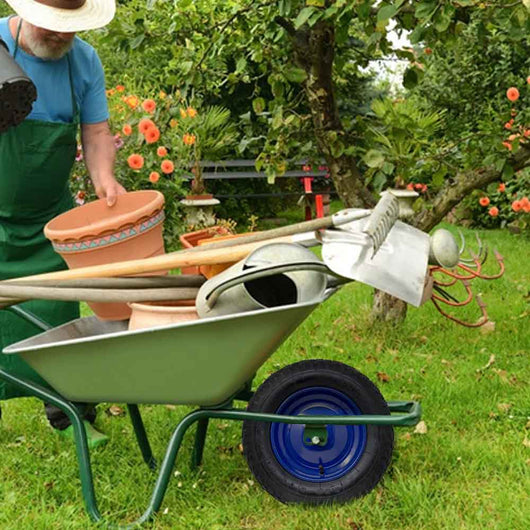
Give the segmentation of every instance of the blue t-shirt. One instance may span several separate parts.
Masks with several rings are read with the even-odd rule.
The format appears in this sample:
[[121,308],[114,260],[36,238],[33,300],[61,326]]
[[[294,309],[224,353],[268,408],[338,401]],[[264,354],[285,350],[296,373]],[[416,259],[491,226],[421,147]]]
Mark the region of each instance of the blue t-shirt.
[[[66,56],[58,60],[43,60],[24,52],[19,45],[15,60],[34,83],[37,89],[37,99],[27,119],[56,122],[71,122],[73,117],[71,92],[68,69],[68,60]],[[105,87],[104,73],[100,59],[92,46],[76,36],[71,49],[68,53],[71,66],[74,92],[82,123],[90,124],[105,121],[109,117]],[[0,36],[6,43],[11,54],[15,53],[15,40],[9,30],[7,18],[0,18]]]

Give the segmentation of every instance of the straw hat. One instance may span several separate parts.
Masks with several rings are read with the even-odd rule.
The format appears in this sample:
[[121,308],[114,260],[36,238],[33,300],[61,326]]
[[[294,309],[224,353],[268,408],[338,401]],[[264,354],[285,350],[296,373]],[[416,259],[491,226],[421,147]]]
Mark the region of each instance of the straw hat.
[[93,29],[104,26],[110,22],[114,16],[116,8],[114,0],[5,0],[22,19],[36,26],[56,32],[75,32]]

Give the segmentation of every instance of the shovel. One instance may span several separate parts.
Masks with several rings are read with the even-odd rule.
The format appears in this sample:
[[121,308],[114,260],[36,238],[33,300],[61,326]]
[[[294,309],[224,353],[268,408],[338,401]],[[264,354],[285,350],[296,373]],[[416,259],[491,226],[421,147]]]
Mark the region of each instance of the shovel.
[[322,243],[322,259],[331,271],[346,278],[356,280],[374,287],[415,306],[421,305],[425,281],[427,276],[430,241],[429,235],[402,222],[396,220],[384,237],[378,237],[376,253],[373,239],[366,230],[371,219],[360,219],[341,226],[336,230],[323,230],[320,235]]

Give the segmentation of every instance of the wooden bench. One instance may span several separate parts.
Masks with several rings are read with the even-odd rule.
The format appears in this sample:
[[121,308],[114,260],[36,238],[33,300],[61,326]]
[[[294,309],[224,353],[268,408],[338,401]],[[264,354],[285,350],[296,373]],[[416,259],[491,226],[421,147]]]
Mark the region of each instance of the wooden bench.
[[[299,203],[303,203],[306,221],[313,218],[313,209],[315,217],[322,217],[329,214],[329,198],[336,193],[333,188],[332,180],[326,167],[321,164],[316,171],[305,161],[299,161],[288,164],[292,167],[301,168],[287,171],[276,179],[297,178],[302,186],[301,191],[276,191],[268,193],[214,194],[217,199],[240,198],[251,199],[296,196],[300,197]],[[205,161],[200,164],[203,170],[202,176],[205,181],[224,180],[257,179],[267,179],[267,174],[263,171],[256,171],[255,166],[255,160],[228,160],[224,161]],[[193,180],[193,173],[185,176],[189,180]],[[316,180],[319,184],[316,190],[312,189]]]

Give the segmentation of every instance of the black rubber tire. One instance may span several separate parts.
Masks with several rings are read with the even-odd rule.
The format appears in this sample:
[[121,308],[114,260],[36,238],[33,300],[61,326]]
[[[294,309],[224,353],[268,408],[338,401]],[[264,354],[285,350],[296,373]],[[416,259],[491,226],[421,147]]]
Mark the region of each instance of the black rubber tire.
[[[284,503],[324,504],[333,503],[341,503],[366,495],[378,484],[391,462],[394,439],[394,432],[391,426],[366,425],[366,446],[356,465],[346,474],[335,480],[324,482],[312,482],[300,479],[284,469],[276,457],[271,444],[271,423],[246,420],[243,423],[243,448],[250,470],[264,489],[274,497]],[[258,389],[249,402],[247,410],[254,412],[275,413],[283,402],[293,393],[308,387],[328,387],[339,391],[353,401],[363,414],[390,414],[387,404],[376,386],[365,376],[356,370],[340,362],[324,360],[308,360],[289,365],[270,376]]]

